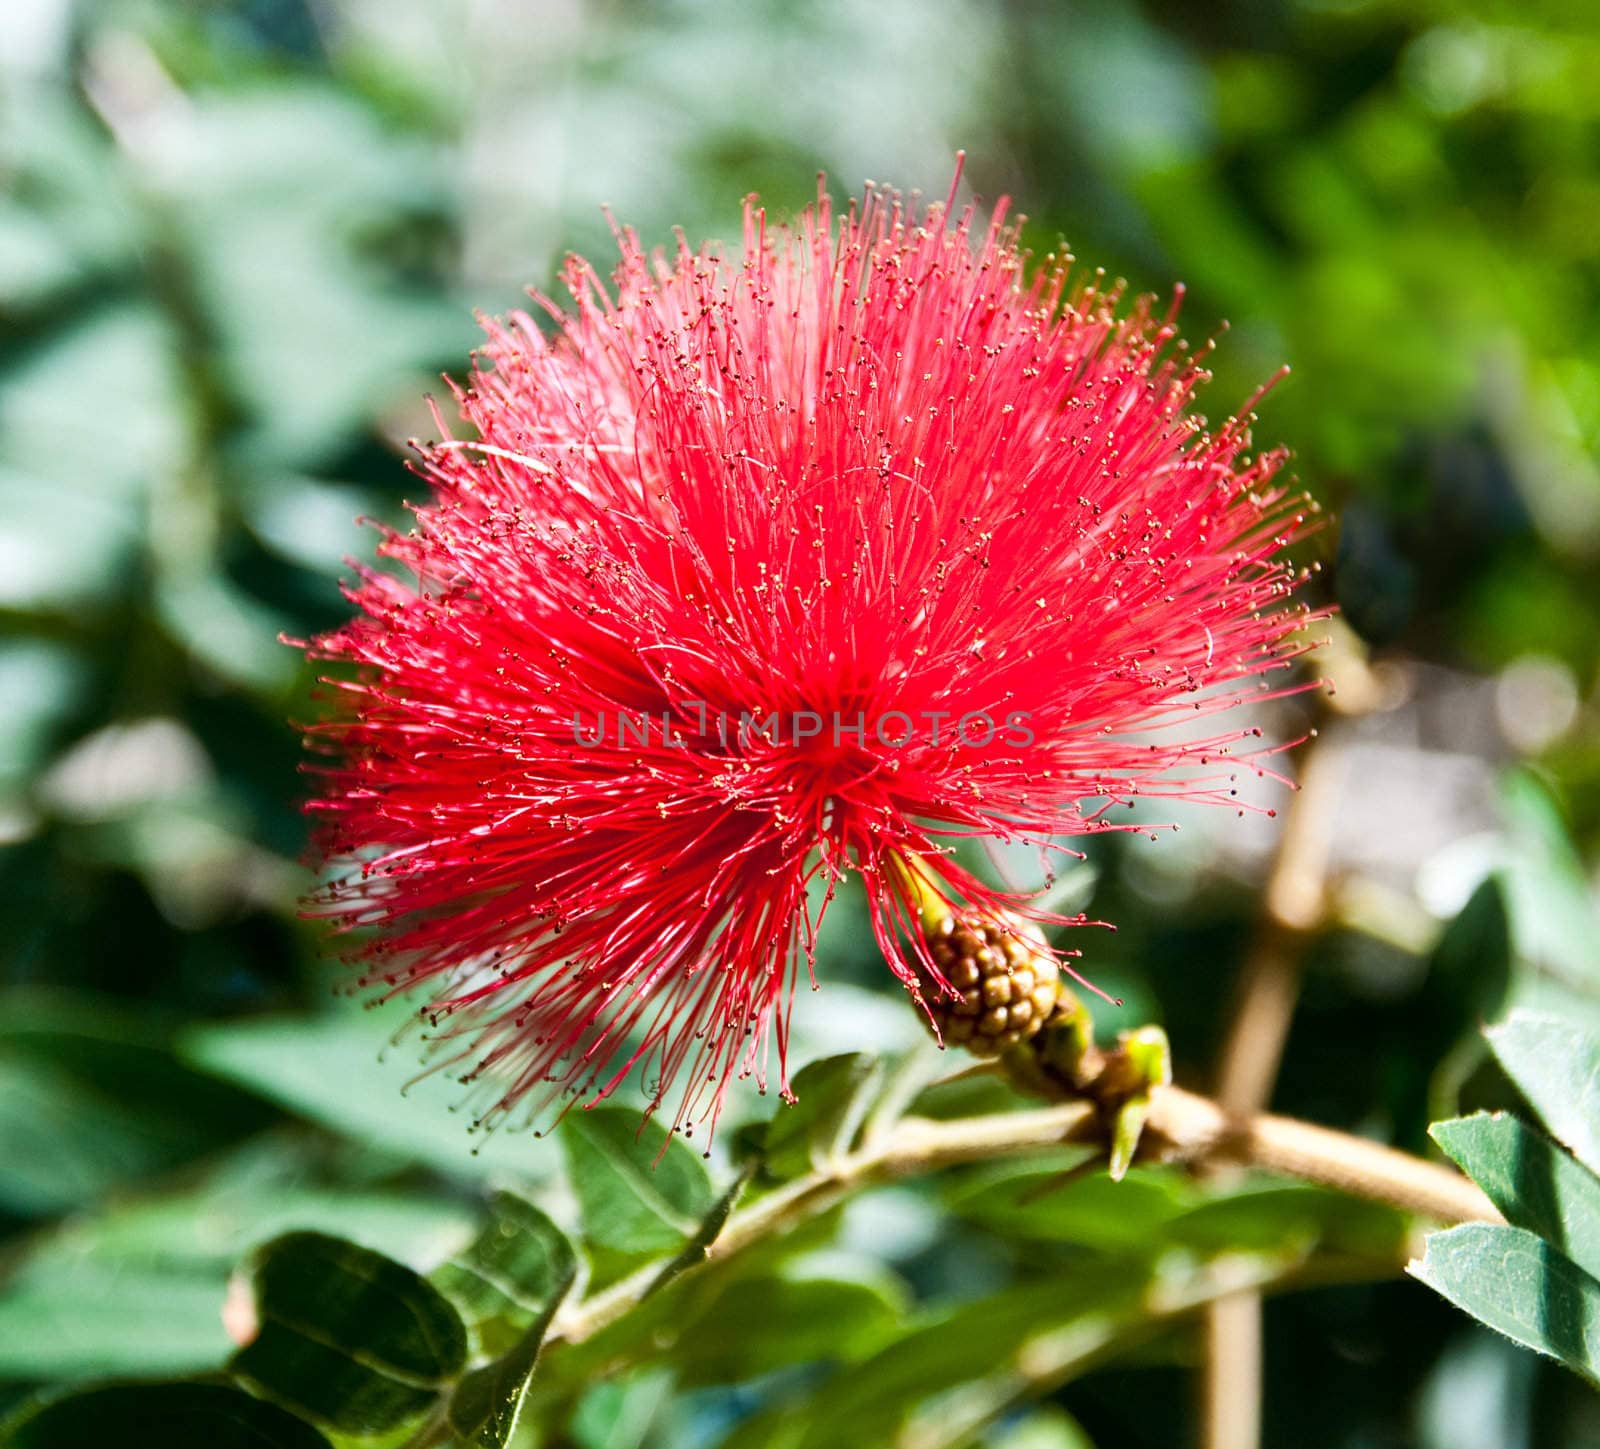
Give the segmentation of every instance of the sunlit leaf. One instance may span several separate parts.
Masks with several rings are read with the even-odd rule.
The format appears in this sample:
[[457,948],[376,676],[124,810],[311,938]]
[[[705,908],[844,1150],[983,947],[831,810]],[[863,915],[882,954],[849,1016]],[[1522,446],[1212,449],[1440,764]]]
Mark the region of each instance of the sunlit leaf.
[[1163,1238],[1212,1254],[1235,1249],[1263,1252],[1290,1251],[1296,1246],[1398,1265],[1412,1239],[1412,1220],[1401,1210],[1322,1187],[1271,1179],[1252,1178],[1218,1191],[1174,1220]]
[[471,1244],[430,1274],[431,1281],[459,1307],[483,1355],[496,1356],[509,1352],[538,1319],[572,1284],[576,1270],[575,1253],[564,1235],[541,1210],[510,1192],[500,1191],[492,1198],[489,1222]]
[[640,1449],[653,1420],[670,1398],[672,1385],[671,1373],[658,1369],[636,1372],[623,1378],[597,1382],[583,1397],[569,1422],[569,1429],[578,1449]]
[[1600,1388],[1600,1283],[1549,1243],[1521,1228],[1473,1222],[1428,1235],[1423,1260],[1410,1264],[1408,1271],[1476,1319],[1526,1347],[1554,1358]]
[[1019,1422],[1008,1425],[984,1441],[985,1449],[1096,1449],[1086,1430],[1057,1406],[1049,1406],[1032,1412]]
[[858,1053],[831,1056],[808,1064],[797,1073],[791,1085],[796,1100],[793,1104],[780,1103],[765,1131],[763,1142],[763,1171],[781,1180],[800,1176],[827,1165],[833,1159],[847,1152],[883,1078],[883,1066],[877,1059]]
[[502,1132],[488,1136],[469,1132],[469,1119],[453,1110],[462,1093],[457,1083],[441,1074],[427,1078],[403,1093],[407,1078],[416,1070],[405,1050],[388,1046],[387,1037],[410,1018],[404,1002],[367,1013],[351,1003],[318,1017],[280,1017],[194,1027],[180,1038],[180,1050],[188,1061],[346,1136],[426,1164],[453,1177],[479,1179],[499,1172],[535,1182],[555,1171],[555,1153],[529,1146],[529,1139]]
[[197,1372],[216,1368],[232,1349],[220,1319],[229,1274],[242,1256],[269,1239],[299,1228],[335,1233],[415,1265],[430,1265],[469,1237],[474,1217],[464,1204],[413,1190],[316,1187],[302,1180],[308,1168],[295,1156],[274,1143],[235,1155],[202,1180],[155,1194],[125,1197],[30,1237],[14,1251],[0,1296],[0,1378],[48,1379]]
[[1174,1260],[1157,1271],[1150,1262],[1081,1263],[971,1302],[934,1310],[920,1326],[900,1335],[876,1353],[833,1374],[799,1400],[743,1424],[723,1442],[726,1449],[821,1449],[837,1443],[890,1444],[921,1404],[965,1385],[997,1380],[998,1400],[983,1395],[964,1421],[939,1415],[939,1432],[957,1443],[1018,1394],[1025,1364],[1030,1389],[1067,1382],[1125,1336],[1149,1332],[1153,1314],[1177,1314],[1220,1293],[1271,1280],[1295,1260],[1295,1256],[1233,1254],[1225,1264]]
[[56,1263],[14,1271],[0,1287],[0,1378],[27,1380],[77,1379],[122,1374],[186,1374],[215,1370],[232,1348],[222,1323],[226,1275],[128,1263]]
[[1549,792],[1530,774],[1518,771],[1507,776],[1501,794],[1511,837],[1507,865],[1513,926],[1523,953],[1575,984],[1600,991],[1600,963],[1594,944],[1600,937],[1600,916],[1582,863]]
[[1483,1189],[1512,1225],[1530,1230],[1550,1242],[1587,1273],[1600,1278],[1600,1179],[1538,1132],[1509,1114],[1481,1114],[1439,1123],[1430,1128],[1432,1137]]
[[696,1229],[716,1199],[701,1156],[678,1136],[626,1108],[604,1106],[570,1114],[560,1134],[568,1162],[569,1176],[580,1203],[586,1242],[625,1258],[649,1257],[679,1247]]
[[510,1256],[488,1248],[476,1259],[475,1271],[526,1273],[525,1280],[507,1286],[539,1304],[538,1312],[511,1347],[495,1361],[467,1375],[452,1396],[448,1411],[450,1424],[460,1438],[477,1449],[505,1449],[517,1433],[545,1335],[576,1275],[577,1257],[552,1223],[525,1204],[508,1205],[501,1195],[498,1234],[510,1227],[509,1237],[524,1241]]
[[1558,1018],[1520,1010],[1485,1033],[1495,1057],[1552,1134],[1592,1171],[1600,1171],[1600,1040]]

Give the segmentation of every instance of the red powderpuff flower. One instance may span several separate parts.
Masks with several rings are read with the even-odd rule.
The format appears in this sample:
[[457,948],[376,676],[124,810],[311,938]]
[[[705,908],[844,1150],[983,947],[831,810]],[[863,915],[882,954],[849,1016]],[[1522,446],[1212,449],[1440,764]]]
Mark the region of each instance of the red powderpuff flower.
[[1109,808],[1151,795],[1237,805],[1230,747],[1260,731],[1183,727],[1236,704],[1262,671],[1286,667],[1306,612],[1280,606],[1296,578],[1280,557],[1304,503],[1271,483],[1282,454],[1250,456],[1242,418],[1209,433],[1188,409],[1201,374],[1165,318],[1093,280],[1069,289],[1065,262],[1051,258],[1029,278],[1002,203],[986,230],[950,202],[920,210],[872,189],[835,227],[828,200],[776,235],[748,202],[742,258],[710,248],[649,256],[626,230],[612,287],[579,258],[565,267],[571,306],[484,324],[488,340],[457,400],[471,434],[420,450],[434,498],[379,548],[415,579],[362,569],[355,621],[309,646],[316,657],[360,666],[339,685],[346,708],[309,732],[327,755],[319,850],[343,872],[313,907],[362,937],[363,984],[392,994],[422,987],[436,1053],[489,1093],[480,1121],[608,1095],[641,1062],[653,1108],[685,1073],[676,1124],[713,1123],[733,1076],[765,1078],[774,1041],[781,1083],[796,980],[836,881],[858,874],[887,963],[912,992],[947,990],[923,942],[917,897],[930,888],[970,916],[993,919],[1010,901],[947,857],[962,836],[1042,842],[1110,828]]

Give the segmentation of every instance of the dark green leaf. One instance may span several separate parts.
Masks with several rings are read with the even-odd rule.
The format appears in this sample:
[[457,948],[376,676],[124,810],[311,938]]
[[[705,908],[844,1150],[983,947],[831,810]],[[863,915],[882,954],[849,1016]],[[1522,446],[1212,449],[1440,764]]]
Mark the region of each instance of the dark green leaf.
[[[543,1243],[544,1255],[535,1272],[543,1302],[541,1310],[516,1344],[502,1357],[465,1377],[453,1395],[449,1407],[449,1421],[459,1437],[477,1449],[505,1449],[517,1431],[544,1339],[553,1318],[576,1275],[576,1260],[571,1248],[542,1214],[536,1215],[544,1221],[541,1227],[525,1217],[513,1233],[531,1232]],[[521,1203],[528,1213],[537,1212]]]
[[272,1115],[258,1102],[206,1079],[175,1062],[160,1033],[124,1012],[86,1003],[48,1001],[13,995],[0,1012],[0,1162],[0,1206],[25,1215],[52,1213],[82,1204],[116,1185],[195,1158],[264,1125]]
[[733,1183],[723,1192],[703,1219],[683,1249],[665,1264],[647,1291],[653,1294],[684,1271],[703,1264],[707,1259],[711,1247],[720,1235],[728,1219],[736,1208],[756,1170],[754,1161],[745,1164]]
[[1037,1098],[1029,1096],[1007,1078],[997,1074],[985,1073],[972,1076],[958,1076],[932,1083],[915,1096],[909,1108],[912,1114],[938,1121],[979,1116],[1037,1106]]
[[1473,1317],[1524,1346],[1554,1358],[1600,1388],[1600,1283],[1552,1246],[1523,1228],[1471,1222],[1427,1237],[1424,1260],[1410,1264],[1407,1271]]
[[453,1394],[448,1413],[451,1427],[459,1439],[477,1449],[502,1449],[517,1431],[551,1314],[540,1318],[521,1342],[501,1358],[467,1375]]
[[1481,1114],[1436,1124],[1430,1130],[1436,1142],[1479,1184],[1512,1225],[1530,1230],[1558,1247],[1583,1270],[1600,1279],[1600,1180],[1543,1135],[1509,1114]]
[[[1485,1078],[1480,1076],[1488,1055],[1481,1030],[1485,1022],[1497,1019],[1505,1010],[1515,982],[1515,957],[1505,890],[1497,875],[1482,881],[1456,916],[1445,928],[1432,950],[1422,988],[1412,1005],[1407,1027],[1412,1049],[1406,1059],[1391,1068],[1390,1102],[1397,1140],[1410,1141],[1432,1121],[1463,1110]],[[1526,990],[1527,973],[1517,985]]]
[[569,1176],[579,1200],[586,1241],[623,1259],[649,1257],[676,1249],[694,1233],[713,1204],[713,1191],[703,1161],[682,1139],[628,1108],[602,1107],[571,1113],[560,1133],[568,1161]]
[[1483,881],[1441,935],[1431,955],[1426,979],[1426,1000],[1420,1003],[1430,1020],[1439,1016],[1456,1023],[1464,1018],[1477,1023],[1497,1018],[1504,1005],[1511,980],[1512,950],[1509,920],[1501,883],[1492,876]]
[[883,1077],[883,1066],[877,1059],[858,1053],[831,1056],[808,1064],[797,1073],[791,1085],[795,1100],[792,1104],[780,1103],[767,1127],[763,1143],[765,1172],[783,1181],[814,1171],[849,1150]]
[[382,1433],[425,1411],[435,1400],[438,1387],[462,1369],[467,1349],[465,1328],[446,1298],[410,1269],[354,1244],[316,1233],[293,1233],[269,1243],[257,1254],[252,1271],[259,1335],[233,1358],[230,1369],[257,1389],[307,1417],[352,1435]]
[[1600,1038],[1589,1035],[1558,1018],[1520,1010],[1485,1033],[1496,1058],[1554,1137],[1568,1147],[1589,1170],[1600,1172]]
[[204,1382],[105,1386],[56,1399],[13,1420],[0,1436],[7,1449],[135,1449],[180,1449],[180,1445],[208,1449],[329,1449],[329,1441],[315,1429],[280,1408],[232,1387]]
[[474,1334],[480,1352],[493,1358],[510,1352],[551,1304],[569,1289],[576,1273],[576,1258],[570,1242],[540,1209],[504,1190],[493,1195],[490,1222],[470,1245],[431,1274],[431,1281],[456,1303]]

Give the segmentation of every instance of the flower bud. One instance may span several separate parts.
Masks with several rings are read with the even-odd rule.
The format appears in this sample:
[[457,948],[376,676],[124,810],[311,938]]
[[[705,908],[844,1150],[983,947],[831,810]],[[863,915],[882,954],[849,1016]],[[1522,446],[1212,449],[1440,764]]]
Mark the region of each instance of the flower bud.
[[944,979],[961,994],[954,1000],[937,988],[928,991],[927,1002],[931,1024],[946,1044],[963,1046],[978,1055],[998,1055],[1036,1034],[1055,1010],[1060,990],[1059,966],[1040,936],[1027,924],[1015,918],[959,917],[945,913],[928,923],[927,944],[931,959]]

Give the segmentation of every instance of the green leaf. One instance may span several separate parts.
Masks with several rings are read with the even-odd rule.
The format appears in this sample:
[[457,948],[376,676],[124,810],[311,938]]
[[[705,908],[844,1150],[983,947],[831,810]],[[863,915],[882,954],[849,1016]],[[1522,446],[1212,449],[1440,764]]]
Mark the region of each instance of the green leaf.
[[1484,879],[1440,935],[1430,955],[1422,987],[1413,1004],[1409,1032],[1413,1045],[1407,1062],[1397,1065],[1390,1093],[1398,1140],[1410,1140],[1426,1123],[1460,1112],[1467,1086],[1486,1061],[1487,1050],[1482,1033],[1483,1023],[1497,1019],[1507,1010],[1514,986],[1525,991],[1529,973],[1518,978],[1505,890],[1499,878],[1492,875]]
[[153,596],[156,614],[170,636],[226,683],[277,697],[295,681],[301,667],[294,654],[279,643],[280,635],[293,630],[293,620],[267,607],[221,575],[199,572],[173,573],[159,582]]
[[20,1215],[43,1215],[79,1206],[118,1185],[188,1161],[265,1125],[272,1115],[245,1095],[218,1087],[174,1060],[160,1032],[125,1012],[89,1003],[51,1001],[13,993],[0,1010],[0,1162],[0,1206]]
[[1465,1018],[1475,1024],[1496,1018],[1504,1006],[1511,981],[1513,953],[1508,912],[1501,883],[1492,875],[1481,883],[1441,935],[1430,956],[1424,989],[1427,1019],[1442,1017],[1453,1024]]
[[754,1161],[745,1163],[735,1179],[716,1200],[682,1250],[667,1262],[646,1290],[647,1294],[654,1294],[682,1273],[706,1262],[712,1245],[716,1241],[742,1197],[758,1166]]
[[995,1074],[986,1073],[973,1076],[960,1076],[932,1082],[917,1093],[909,1105],[909,1111],[916,1116],[941,1121],[982,1116],[1036,1107],[1039,1099],[1025,1092],[1008,1078]]
[[[736,1280],[802,1273],[797,1263],[812,1254],[827,1264],[830,1276],[844,1276],[837,1255],[828,1251],[839,1235],[841,1210],[836,1208],[794,1225],[789,1231],[761,1239],[733,1257],[711,1259],[700,1272],[655,1280],[646,1296],[627,1312],[578,1344],[565,1343],[542,1367],[539,1385],[548,1391],[553,1408],[596,1379],[616,1371],[619,1366],[661,1362],[671,1352],[688,1324],[699,1322],[700,1309]],[[872,1275],[864,1269],[860,1276],[872,1282]]]
[[71,315],[75,289],[94,279],[102,292],[113,289],[102,280],[130,265],[129,251],[137,244],[137,232],[127,224],[132,205],[127,172],[117,166],[115,152],[95,133],[85,109],[60,86],[29,84],[14,69],[0,119],[5,138],[8,184],[0,199],[0,315],[9,325],[20,313],[24,318]]
[[0,1378],[27,1380],[82,1378],[119,1374],[180,1374],[210,1371],[226,1357],[231,1348],[221,1320],[226,1274],[132,1264],[55,1262],[40,1268],[29,1265],[7,1277],[0,1298]]
[[[998,1378],[998,1405],[1013,1403],[1025,1365],[1029,1391],[1068,1381],[1121,1340],[1147,1332],[1162,1317],[1175,1316],[1220,1294],[1271,1281],[1299,1256],[1233,1254],[1211,1263],[1174,1253],[1165,1261],[1082,1262],[981,1299],[941,1310],[875,1353],[808,1387],[803,1399],[742,1424],[724,1443],[724,1449],[826,1449],[835,1444],[891,1444],[919,1404],[968,1384]],[[974,1420],[956,1425],[943,1414],[952,1400],[941,1400],[937,1442],[965,1442],[989,1414],[983,1408]]]
[[206,1382],[107,1386],[69,1395],[25,1411],[0,1431],[0,1441],[9,1449],[82,1449],[86,1446],[115,1446],[119,1449],[173,1449],[177,1446],[202,1446],[206,1449],[329,1449],[329,1441],[315,1429],[276,1406],[231,1387]]
[[492,1198],[490,1222],[472,1243],[430,1275],[431,1281],[457,1305],[473,1334],[479,1351],[494,1358],[511,1351],[552,1303],[568,1290],[576,1274],[576,1254],[567,1239],[544,1212],[512,1193],[500,1191]]
[[1528,1229],[1555,1245],[1584,1270],[1600,1279],[1600,1180],[1548,1139],[1510,1114],[1481,1114],[1439,1123],[1430,1128],[1434,1140],[1486,1193],[1513,1226]]
[[434,1264],[472,1238],[479,1216],[464,1202],[423,1190],[316,1184],[331,1166],[361,1182],[360,1156],[344,1148],[330,1165],[325,1141],[306,1134],[265,1134],[161,1192],[118,1195],[99,1210],[76,1213],[49,1230],[36,1232],[12,1246],[0,1301],[0,1378],[44,1380],[173,1375],[212,1370],[232,1351],[219,1314],[232,1270],[250,1251],[285,1232],[308,1228],[338,1234],[413,1264]]
[[[433,366],[459,356],[475,341],[469,313],[435,291],[386,286],[382,271],[352,251],[350,234],[420,204],[439,182],[437,153],[411,139],[380,132],[373,114],[353,97],[331,87],[303,82],[192,94],[201,142],[163,184],[191,267],[189,279],[215,337],[228,381],[253,426],[241,444],[244,457],[263,468],[301,465],[335,453],[387,398],[409,397]],[[339,376],[315,383],[300,365],[309,346],[349,354]],[[315,166],[285,164],[289,156],[316,157]]]
[[1507,776],[1500,795],[1509,824],[1510,846],[1505,868],[1511,901],[1511,918],[1522,954],[1573,983],[1600,990],[1594,943],[1600,936],[1600,919],[1581,858],[1573,845],[1560,811],[1548,790],[1533,774],[1518,769]]
[[560,1134],[568,1162],[569,1177],[579,1200],[586,1242],[620,1259],[633,1260],[672,1251],[695,1232],[715,1201],[710,1181],[701,1157],[679,1137],[630,1109],[603,1106],[570,1114]]
[[466,1376],[453,1395],[448,1410],[450,1424],[460,1438],[477,1449],[502,1449],[516,1436],[544,1339],[557,1310],[576,1277],[576,1257],[566,1241],[543,1214],[519,1202],[511,1235],[536,1240],[541,1251],[536,1265],[526,1247],[516,1255],[514,1267],[530,1269],[531,1277],[526,1291],[542,1299],[541,1309],[518,1341],[501,1358]]
[[1096,1449],[1085,1430],[1059,1407],[1052,1405],[1035,1411],[991,1440],[984,1440],[989,1449]]
[[[138,539],[137,517],[127,511],[150,488],[182,467],[185,442],[184,406],[174,361],[174,340],[166,318],[147,300],[136,298],[101,305],[85,315],[70,315],[35,349],[22,350],[0,393],[0,457],[10,466],[51,486],[52,493],[41,493],[45,522],[54,525],[66,517],[55,508],[63,503],[77,512],[79,533],[116,525],[126,545]],[[37,522],[30,514],[6,514],[25,527]],[[81,405],[87,395],[99,400],[91,409]]]
[[448,1411],[449,1424],[459,1440],[478,1449],[502,1449],[516,1434],[527,1400],[542,1343],[554,1313],[553,1307],[507,1355],[467,1375],[452,1396]]
[[455,1177],[476,1180],[498,1173],[536,1180],[554,1167],[551,1157],[528,1151],[525,1142],[505,1133],[472,1135],[464,1118],[452,1110],[460,1097],[461,1087],[442,1073],[405,1088],[414,1068],[390,1059],[404,1055],[387,1041],[414,1016],[414,1009],[398,1001],[368,1012],[351,1003],[317,1017],[285,1017],[197,1027],[182,1035],[180,1053],[195,1066],[255,1092],[306,1118],[361,1143],[377,1146]]
[[447,1298],[407,1267],[346,1241],[314,1233],[292,1233],[267,1244],[255,1257],[252,1274],[259,1333],[234,1356],[229,1369],[249,1384],[303,1416],[345,1433],[365,1435],[385,1432],[426,1411],[435,1401],[438,1388],[461,1370],[467,1353],[466,1331]]
[[1473,1317],[1518,1343],[1554,1358],[1600,1388],[1600,1283],[1551,1245],[1523,1228],[1471,1222],[1427,1237],[1424,1258],[1409,1265],[1407,1271]]
[[784,1181],[817,1170],[849,1150],[883,1078],[882,1062],[861,1053],[829,1056],[808,1064],[797,1073],[791,1085],[795,1100],[792,1104],[780,1103],[766,1129],[763,1141],[765,1173]]
[[708,1301],[680,1333],[672,1360],[682,1383],[692,1387],[738,1382],[772,1371],[820,1361],[850,1362],[882,1347],[895,1335],[905,1308],[905,1294],[888,1274],[861,1281],[787,1274],[737,1279]]
[[[888,1429],[910,1403],[951,1385],[983,1377],[1021,1349],[1031,1339],[1083,1319],[1091,1320],[1097,1342],[1109,1333],[1112,1321],[1135,1311],[1144,1289],[1145,1271],[1122,1263],[1076,1267],[1067,1274],[1036,1280],[944,1312],[834,1380],[806,1442],[827,1443],[828,1432],[854,1420]],[[864,1436],[862,1442],[886,1442],[891,1434]]]
[[1283,1252],[1316,1248],[1342,1255],[1401,1263],[1412,1238],[1411,1220],[1402,1210],[1356,1198],[1336,1190],[1267,1178],[1250,1178],[1211,1197],[1173,1221],[1163,1236],[1165,1241],[1211,1254],[1234,1251]]
[[[0,643],[0,697],[7,699],[7,726],[0,738],[0,792],[17,796],[30,788],[33,777],[40,772],[75,709],[81,709],[88,690],[87,661],[78,653],[54,642],[14,637]],[[0,516],[12,516],[13,500],[7,499],[4,473],[0,473]],[[13,922],[13,951],[21,922]],[[29,488],[23,492],[31,501],[39,495]]]
[[958,1181],[947,1194],[949,1205],[961,1218],[984,1225],[1008,1237],[1067,1243],[1113,1252],[1145,1249],[1177,1218],[1199,1201],[1199,1191],[1177,1174],[1162,1170],[1136,1169],[1119,1183],[1100,1170],[1081,1176],[1067,1177],[1068,1170],[1083,1157],[1062,1153],[1052,1158],[980,1169]]
[[1485,1035],[1496,1058],[1541,1119],[1546,1128],[1590,1170],[1600,1172],[1600,1041],[1556,1018],[1518,1010],[1503,1023],[1487,1030]]
[[657,1414],[670,1401],[673,1382],[671,1372],[657,1367],[623,1377],[597,1381],[586,1391],[568,1423],[568,1430],[577,1449],[640,1449]]

